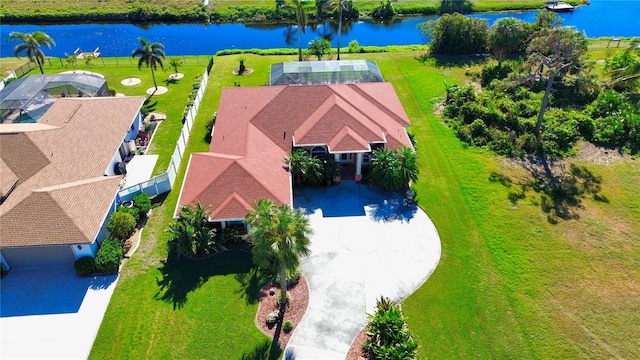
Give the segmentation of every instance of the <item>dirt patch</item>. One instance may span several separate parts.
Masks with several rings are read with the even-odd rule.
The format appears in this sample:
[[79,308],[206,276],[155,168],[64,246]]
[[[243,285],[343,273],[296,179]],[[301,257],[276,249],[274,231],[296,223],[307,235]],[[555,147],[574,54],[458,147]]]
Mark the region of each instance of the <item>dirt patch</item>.
[[[281,316],[280,324],[290,320],[293,324],[293,329],[288,333],[281,331],[279,337],[279,343],[282,349],[286,347],[289,340],[305,313],[308,306],[309,296],[308,285],[305,278],[301,275],[297,284],[287,290],[290,297],[289,301],[285,308],[284,316]],[[261,331],[273,339],[277,330],[281,327],[277,325],[269,327],[266,323],[266,318],[268,314],[279,309],[277,298],[280,288],[277,284],[270,282],[261,289],[260,294],[260,299],[258,311],[255,319],[256,325]]]
[[[254,69],[250,67],[246,67],[242,75],[248,75],[254,72]],[[237,68],[233,70],[233,74],[238,75],[239,75],[239,68]]]
[[593,164],[611,164],[630,159],[631,157],[623,153],[616,149],[612,149],[598,146],[588,142],[582,142],[578,145],[579,149],[575,157],[578,160],[583,160]]

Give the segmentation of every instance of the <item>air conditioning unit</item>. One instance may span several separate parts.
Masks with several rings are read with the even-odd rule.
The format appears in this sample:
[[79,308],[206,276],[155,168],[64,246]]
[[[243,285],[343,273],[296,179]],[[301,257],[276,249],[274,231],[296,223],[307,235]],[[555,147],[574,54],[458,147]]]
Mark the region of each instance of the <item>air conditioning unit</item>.
[[127,141],[127,146],[128,154],[135,154],[137,149],[136,146],[135,140],[131,140]]

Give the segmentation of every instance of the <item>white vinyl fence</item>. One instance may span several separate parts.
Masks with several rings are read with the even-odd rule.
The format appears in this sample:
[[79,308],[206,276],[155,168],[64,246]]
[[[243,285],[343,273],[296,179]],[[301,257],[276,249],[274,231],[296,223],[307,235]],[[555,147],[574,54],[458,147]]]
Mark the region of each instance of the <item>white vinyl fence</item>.
[[208,82],[209,74],[205,70],[204,75],[192,107],[189,110],[184,120],[184,124],[179,138],[169,164],[167,171],[149,180],[123,189],[119,191],[116,200],[119,203],[133,199],[134,196],[143,192],[147,193],[150,197],[165,193],[171,190],[176,179],[178,170],[185,155],[185,151],[187,144],[197,113],[201,101]]

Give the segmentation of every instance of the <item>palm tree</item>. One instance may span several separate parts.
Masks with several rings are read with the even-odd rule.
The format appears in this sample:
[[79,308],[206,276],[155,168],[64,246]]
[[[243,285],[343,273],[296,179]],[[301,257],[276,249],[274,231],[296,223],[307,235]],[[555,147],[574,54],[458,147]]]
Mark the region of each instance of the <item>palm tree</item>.
[[254,208],[246,216],[245,223],[250,226],[249,233],[254,242],[253,255],[254,263],[261,268],[280,273],[280,286],[281,290],[280,297],[281,301],[286,301],[286,291],[287,287],[286,278],[287,270],[292,271],[298,268],[301,256],[308,256],[311,252],[309,248],[310,243],[309,236],[312,232],[308,220],[300,210],[295,210],[286,204],[276,205],[269,199],[260,199],[255,203]]
[[416,181],[418,176],[417,155],[415,151],[408,147],[404,147],[397,151],[400,164],[400,181],[403,186],[409,186],[409,183]]
[[53,44],[55,47],[55,41],[50,36],[43,32],[39,31],[36,31],[32,33],[11,32],[9,36],[10,40],[20,39],[24,42],[15,46],[14,51],[16,57],[20,59],[20,54],[25,50],[29,61],[35,61],[42,74],[44,74],[43,66],[44,62],[44,54],[40,47],[43,45],[50,49]]
[[201,254],[207,254],[223,247],[216,243],[216,230],[208,227],[208,213],[207,208],[198,203],[195,208],[184,206],[181,210],[178,219],[166,230],[172,236],[168,243],[169,247],[178,251],[178,254],[184,254],[190,256]]
[[385,190],[399,190],[409,185],[409,182],[417,180],[418,170],[416,154],[413,150],[407,147],[401,149],[391,150],[385,148],[374,151],[371,162],[371,169],[367,180]]
[[347,1],[339,0],[334,1],[326,1],[322,6],[323,9],[327,9],[332,11],[337,8],[338,12],[338,25],[337,36],[338,34],[337,41],[337,60],[340,60],[340,53],[342,25],[343,14],[343,10],[349,10],[351,3]]
[[140,42],[141,47],[133,51],[132,57],[140,57],[138,64],[139,71],[144,64],[151,69],[152,76],[155,88],[157,91],[157,85],[155,76],[155,72],[154,72],[158,65],[164,70],[163,61],[162,61],[165,57],[164,49],[164,45],[158,42],[152,43],[145,39],[141,37],[137,40]]
[[295,11],[297,24],[298,40],[299,50],[298,48],[299,61],[302,61],[302,33],[304,33],[307,25],[307,17],[301,0],[294,0],[293,3],[295,7]]
[[317,185],[325,181],[324,166],[321,160],[315,157],[310,156],[304,149],[297,149],[291,153],[290,156],[285,158],[284,161],[290,168],[290,172],[293,179],[294,185],[302,185],[306,184]]

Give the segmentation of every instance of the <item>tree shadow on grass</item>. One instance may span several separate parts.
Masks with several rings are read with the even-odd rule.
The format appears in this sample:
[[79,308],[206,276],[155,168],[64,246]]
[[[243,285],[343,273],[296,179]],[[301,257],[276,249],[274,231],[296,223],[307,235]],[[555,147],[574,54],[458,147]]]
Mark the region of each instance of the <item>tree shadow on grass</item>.
[[250,305],[256,304],[259,300],[260,296],[260,289],[268,282],[272,279],[271,275],[257,267],[253,267],[249,272],[243,273],[236,273],[235,278],[240,284],[240,289],[235,292],[245,299],[246,303]]
[[251,273],[253,266],[250,254],[242,251],[227,251],[206,259],[200,260],[192,260],[177,256],[177,254],[170,253],[167,258],[158,269],[162,275],[161,277],[156,279],[159,289],[153,298],[173,304],[174,310],[182,308],[188,299],[188,294],[198,289],[212,277],[223,275]]
[[590,194],[594,200],[601,202],[609,202],[608,198],[600,193],[602,179],[591,172],[587,167],[571,164],[567,172],[565,164],[557,164],[543,156],[532,156],[521,163],[524,169],[529,173],[529,177],[515,181],[508,177],[494,172],[489,176],[489,181],[499,183],[510,189],[514,183],[519,186],[518,190],[509,193],[508,198],[514,205],[526,197],[528,190],[532,190],[540,195],[539,202],[542,211],[546,214],[549,223],[556,224],[561,220],[579,219],[578,209],[585,209],[581,200]]
[[241,360],[274,360],[278,359],[282,355],[282,351],[277,343],[273,341],[265,340],[249,352],[242,355]]

